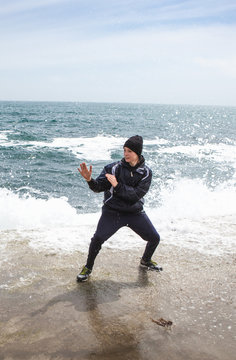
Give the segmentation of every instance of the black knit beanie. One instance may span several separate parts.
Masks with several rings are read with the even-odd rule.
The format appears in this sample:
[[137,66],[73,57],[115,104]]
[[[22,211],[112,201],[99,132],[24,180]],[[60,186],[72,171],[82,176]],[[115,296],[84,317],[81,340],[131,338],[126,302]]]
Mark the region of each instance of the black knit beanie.
[[143,147],[143,138],[141,136],[137,135],[131,137],[125,142],[124,147],[126,147],[133,151],[139,156],[141,155]]

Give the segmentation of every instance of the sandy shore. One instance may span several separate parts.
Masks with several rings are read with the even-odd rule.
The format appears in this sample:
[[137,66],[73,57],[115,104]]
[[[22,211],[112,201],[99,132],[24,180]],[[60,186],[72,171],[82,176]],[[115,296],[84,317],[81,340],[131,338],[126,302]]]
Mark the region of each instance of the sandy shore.
[[[89,359],[116,360],[176,360],[180,359],[223,360],[234,360],[236,351],[235,342],[235,292],[235,256],[229,255],[222,257],[207,256],[174,246],[160,245],[156,255],[164,270],[161,274],[140,270],[138,265],[142,250],[118,251],[103,249],[96,262],[93,274],[88,283],[78,284],[74,280],[86,256],[78,252],[71,254],[57,254],[35,251],[29,247],[26,239],[16,246],[15,242],[9,242],[7,248],[1,251],[0,298],[0,360],[11,360],[57,360],[72,359],[85,360]],[[154,322],[161,318],[172,321],[173,325],[168,329]]]

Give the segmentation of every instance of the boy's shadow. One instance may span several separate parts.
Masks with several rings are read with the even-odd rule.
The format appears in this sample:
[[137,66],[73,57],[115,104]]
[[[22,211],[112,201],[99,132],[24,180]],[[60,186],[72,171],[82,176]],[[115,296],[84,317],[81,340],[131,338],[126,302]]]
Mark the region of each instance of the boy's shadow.
[[[124,290],[146,288],[149,284],[147,270],[139,269],[138,277],[136,281],[132,282],[119,282],[112,280],[92,280],[85,283],[79,283],[74,290],[65,293],[54,297],[46,304],[41,308],[32,313],[31,316],[37,316],[45,313],[55,305],[61,303],[68,303],[68,306],[73,306],[76,311],[81,312],[87,312],[87,316],[90,326],[89,328],[97,340],[96,345],[91,344],[89,335],[86,342],[84,341],[82,346],[75,352],[70,352],[70,357],[75,356],[78,358],[93,358],[106,360],[111,358],[118,359],[123,359],[126,355],[130,359],[139,359],[139,349],[136,331],[136,328],[123,319],[124,309],[122,301],[113,308],[109,307],[105,309],[99,307],[99,304],[107,304],[113,302],[118,302],[121,298],[120,292],[124,291],[124,298],[126,295]],[[77,328],[83,331],[83,325]],[[78,331],[76,337],[82,336]]]
[[76,311],[82,312],[93,311],[100,304],[114,302],[120,300],[120,291],[122,290],[134,288],[140,288],[148,286],[148,276],[146,271],[140,268],[139,271],[137,280],[134,282],[117,282],[113,280],[97,280],[89,281],[86,283],[79,283],[74,290],[58,295],[53,298],[46,304],[41,308],[31,313],[31,316],[35,316],[46,313],[50,308],[59,303],[69,303],[74,307]]

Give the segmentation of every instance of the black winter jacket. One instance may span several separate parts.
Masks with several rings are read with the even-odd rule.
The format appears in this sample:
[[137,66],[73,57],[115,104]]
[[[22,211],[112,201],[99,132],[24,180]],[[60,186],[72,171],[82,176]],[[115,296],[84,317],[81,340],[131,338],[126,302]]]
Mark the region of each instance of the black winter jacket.
[[[109,207],[109,208],[123,212],[136,213],[142,211],[144,202],[143,196],[148,192],[151,183],[152,175],[152,171],[144,164],[146,163],[142,155],[140,161],[135,167],[131,167],[124,159],[107,165],[96,179],[92,179],[88,182],[89,188],[95,192],[100,192],[104,191],[104,205]],[[106,173],[112,174],[116,177],[118,184],[114,189],[105,176]]]

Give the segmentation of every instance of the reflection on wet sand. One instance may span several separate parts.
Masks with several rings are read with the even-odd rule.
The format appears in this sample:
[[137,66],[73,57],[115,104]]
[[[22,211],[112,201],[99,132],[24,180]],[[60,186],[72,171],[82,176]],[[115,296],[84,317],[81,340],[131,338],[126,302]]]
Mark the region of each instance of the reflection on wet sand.
[[[104,299],[106,303],[106,291],[102,291],[96,286],[96,282],[88,284],[88,290],[85,296],[88,309],[88,315],[89,321],[99,343],[99,350],[93,353],[93,354],[96,359],[121,359],[123,355],[127,359],[139,359],[139,353],[137,333],[137,329],[133,329],[122,317],[122,307],[117,311],[113,312],[111,306],[111,311],[104,313],[99,307],[99,305]],[[116,290],[115,298],[113,296],[113,301],[119,300],[120,294],[120,290],[137,287],[145,287],[148,283],[147,272],[140,269],[137,282],[131,283],[114,283],[113,286]],[[112,288],[108,283],[108,288]]]
[[[140,255],[139,251],[125,252],[112,252],[114,263],[110,268],[111,251],[104,249],[102,260],[88,283],[80,284],[75,283],[78,264],[83,261],[84,254],[76,253],[60,256],[52,256],[32,250],[25,241],[8,245],[4,253],[0,253],[1,266],[0,279],[0,360],[120,360],[180,360],[185,359],[200,360],[234,360],[234,339],[233,325],[234,318],[233,286],[235,279],[235,257],[231,254],[225,258],[204,256],[195,252],[174,247],[163,247],[161,263],[165,265],[165,271],[160,274],[153,272],[146,272],[136,267],[130,267],[127,276],[126,258],[132,263],[137,263]],[[173,321],[173,326],[169,329],[159,325],[160,319]],[[7,253],[7,261],[3,261]]]
[[77,312],[87,312],[88,320],[97,341],[96,349],[91,351],[91,342],[90,338],[81,352],[81,356],[85,356],[86,353],[85,348],[87,347],[88,355],[97,359],[121,359],[124,353],[126,358],[139,359],[139,354],[137,329],[132,327],[126,320],[124,314],[122,305],[115,304],[121,297],[121,291],[124,292],[123,296],[125,296],[125,290],[137,288],[143,288],[148,286],[148,277],[147,270],[139,269],[137,281],[133,282],[118,282],[111,280],[98,281],[93,281],[81,284],[78,284],[78,288],[52,298],[45,306],[31,313],[31,317],[44,314],[55,305],[59,303],[70,303]]

